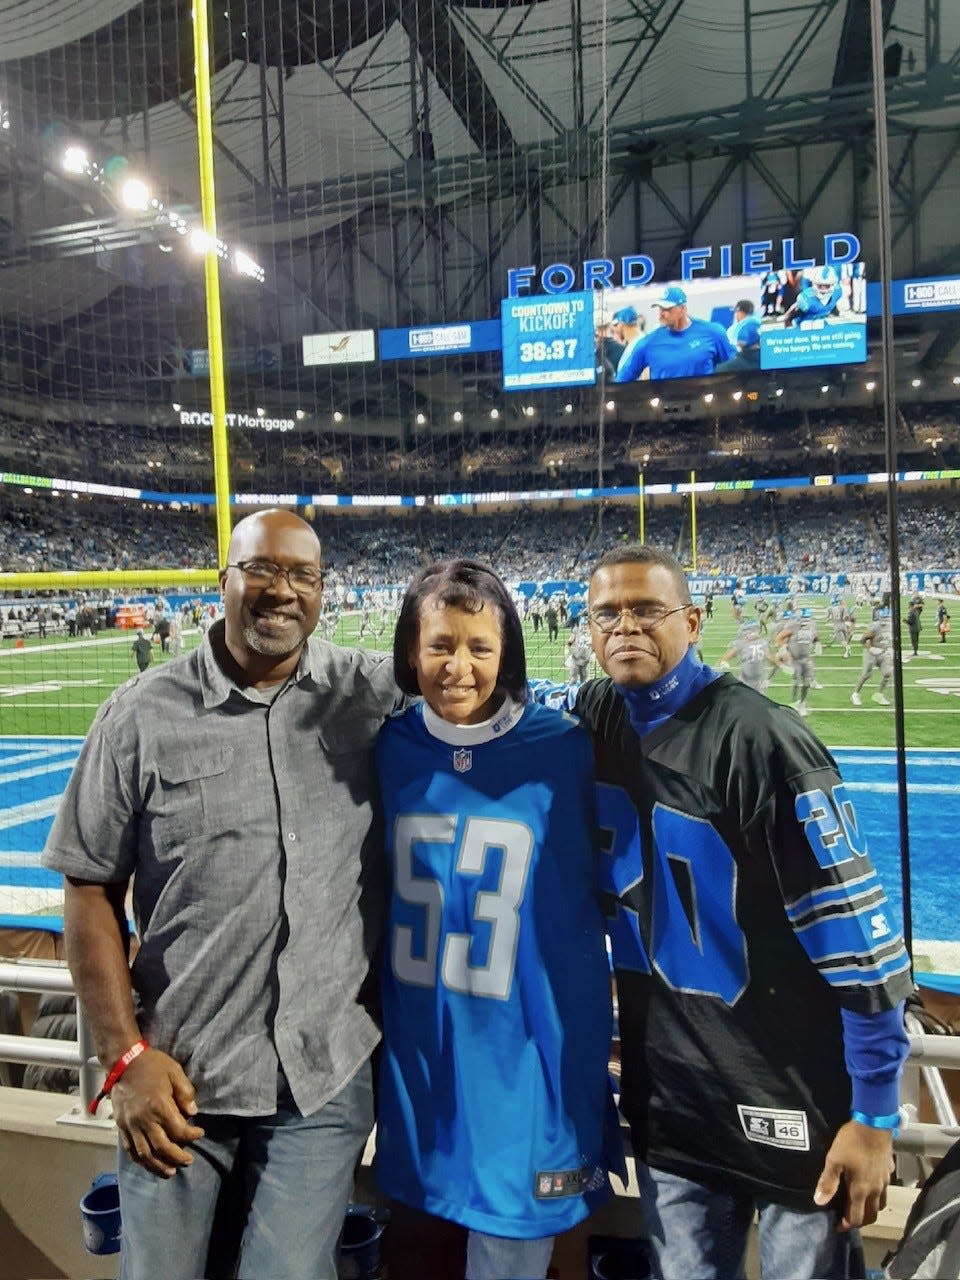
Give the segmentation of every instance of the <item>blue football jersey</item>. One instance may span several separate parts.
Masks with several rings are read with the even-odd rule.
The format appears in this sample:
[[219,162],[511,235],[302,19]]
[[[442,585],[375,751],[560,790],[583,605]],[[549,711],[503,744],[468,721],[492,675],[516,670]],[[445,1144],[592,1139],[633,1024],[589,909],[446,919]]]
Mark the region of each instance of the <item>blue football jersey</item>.
[[386,723],[379,739],[377,758],[393,882],[383,973],[384,1046],[378,1103],[376,1173],[382,1189],[397,1200],[479,1231],[517,1239],[552,1235],[576,1224],[609,1194],[605,1160],[611,1115],[608,1066],[612,1030],[611,979],[598,894],[598,861],[591,743],[569,715],[538,706],[508,704],[494,720],[473,727],[448,724],[419,702]]
[[842,296],[842,289],[838,284],[830,293],[822,297],[812,287],[804,288],[798,296],[796,302],[797,314],[794,318],[793,324],[798,325],[802,322],[824,318],[832,314]]

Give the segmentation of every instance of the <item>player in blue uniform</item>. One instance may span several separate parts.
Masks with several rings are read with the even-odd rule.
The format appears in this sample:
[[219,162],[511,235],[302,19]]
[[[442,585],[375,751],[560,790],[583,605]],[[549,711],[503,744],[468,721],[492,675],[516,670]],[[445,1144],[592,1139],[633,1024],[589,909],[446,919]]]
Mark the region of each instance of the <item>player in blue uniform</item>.
[[843,294],[837,273],[832,266],[821,266],[814,269],[809,277],[805,278],[804,284],[793,304],[785,312],[783,318],[784,327],[797,326],[809,321],[822,320],[834,314]]
[[687,309],[687,294],[678,286],[669,286],[650,304],[660,310],[661,325],[626,349],[620,360],[614,380],[618,383],[632,382],[640,378],[645,368],[649,370],[649,378],[657,380],[711,374],[719,362],[733,359],[738,353],[722,326],[689,316]]
[[395,676],[402,690],[424,698],[385,724],[377,753],[393,882],[383,977],[384,1045],[380,1084],[376,1169],[380,1186],[396,1201],[469,1228],[466,1280],[544,1277],[554,1235],[576,1224],[608,1195],[606,1144],[612,1112],[607,1070],[612,1027],[610,973],[598,895],[598,857],[591,746],[587,735],[570,716],[526,702],[526,671],[520,620],[507,590],[492,571],[470,560],[431,565],[408,588],[394,637]]

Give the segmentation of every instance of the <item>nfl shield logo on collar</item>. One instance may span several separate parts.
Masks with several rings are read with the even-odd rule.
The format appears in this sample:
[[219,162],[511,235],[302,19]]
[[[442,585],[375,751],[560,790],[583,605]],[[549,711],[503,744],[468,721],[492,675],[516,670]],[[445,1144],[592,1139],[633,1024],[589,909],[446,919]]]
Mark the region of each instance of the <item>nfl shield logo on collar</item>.
[[453,754],[453,762],[455,770],[460,773],[468,771],[472,768],[472,751],[465,749],[456,749]]

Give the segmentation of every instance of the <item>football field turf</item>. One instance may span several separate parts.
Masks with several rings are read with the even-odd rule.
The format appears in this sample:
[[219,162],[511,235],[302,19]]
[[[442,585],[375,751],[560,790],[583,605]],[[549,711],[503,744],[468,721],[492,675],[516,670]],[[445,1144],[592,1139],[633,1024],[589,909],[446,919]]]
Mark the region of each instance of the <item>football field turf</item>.
[[[105,632],[95,638],[27,640],[21,649],[6,640],[0,652],[0,717],[3,734],[83,735],[106,695],[136,671],[129,633]],[[830,747],[853,746],[894,746],[894,708],[873,702],[879,678],[876,672],[863,690],[861,707],[852,706],[849,698],[860,674],[862,649],[857,639],[870,617],[865,609],[860,611],[849,658],[844,658],[841,646],[830,642],[829,626],[819,617],[824,649],[816,661],[817,688],[809,693],[810,725]],[[922,630],[919,656],[913,658],[904,628],[905,649],[903,671],[905,735],[908,747],[960,747],[958,720],[960,689],[960,629],[941,644],[930,616]],[[562,626],[557,641],[548,641],[544,628],[535,634],[529,619],[524,623],[529,675],[565,681],[565,643],[569,632]],[[704,625],[702,658],[715,667],[737,630],[728,598],[716,599],[713,618]],[[779,669],[771,682],[767,695],[780,703],[792,702],[792,675]],[[359,614],[344,614],[334,637],[339,644],[356,645]],[[392,641],[392,621],[385,621],[383,635],[361,640],[363,647],[388,649]],[[821,616],[827,601],[821,596],[798,601]],[[198,633],[186,633],[187,649],[198,643]],[[749,597],[745,616],[754,617]],[[156,661],[166,661],[155,645]],[[892,702],[892,681],[887,693]]]
[[[0,918],[26,911],[58,916],[58,879],[38,866],[38,855],[83,735],[107,695],[135,671],[130,633],[107,632],[95,638],[29,640],[19,649],[7,640],[0,652]],[[960,828],[960,632],[942,645],[929,622],[922,631],[919,656],[905,655],[903,676],[913,898],[913,930],[916,938],[960,943],[960,922],[953,908],[956,860],[953,833]],[[862,610],[848,659],[839,645],[829,643],[828,627],[820,622],[825,648],[816,661],[817,688],[809,694],[809,725],[835,753],[856,803],[872,854],[896,909],[901,904],[893,707],[873,702],[878,680],[876,672],[863,691],[861,707],[852,705],[849,698],[862,668],[859,635],[869,616]],[[565,627],[554,642],[525,622],[529,675],[564,681]],[[737,630],[728,599],[719,598],[703,635],[703,659],[715,667]],[[792,675],[778,670],[767,693],[781,704],[792,701]],[[360,616],[347,614],[338,623],[336,641],[355,645]],[[388,649],[392,640],[392,620],[378,637],[364,637],[364,647]],[[803,602],[819,616],[825,604],[822,597]],[[199,635],[187,633],[186,648],[196,645]]]

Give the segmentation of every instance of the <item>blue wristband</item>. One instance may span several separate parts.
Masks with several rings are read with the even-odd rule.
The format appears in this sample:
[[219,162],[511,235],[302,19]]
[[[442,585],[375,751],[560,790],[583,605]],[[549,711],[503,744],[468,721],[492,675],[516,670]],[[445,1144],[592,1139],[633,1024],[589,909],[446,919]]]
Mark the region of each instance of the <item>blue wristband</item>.
[[851,1118],[856,1122],[871,1128],[891,1131],[894,1138],[898,1137],[901,1121],[900,1112],[881,1116],[873,1116],[854,1109],[851,1113]]

